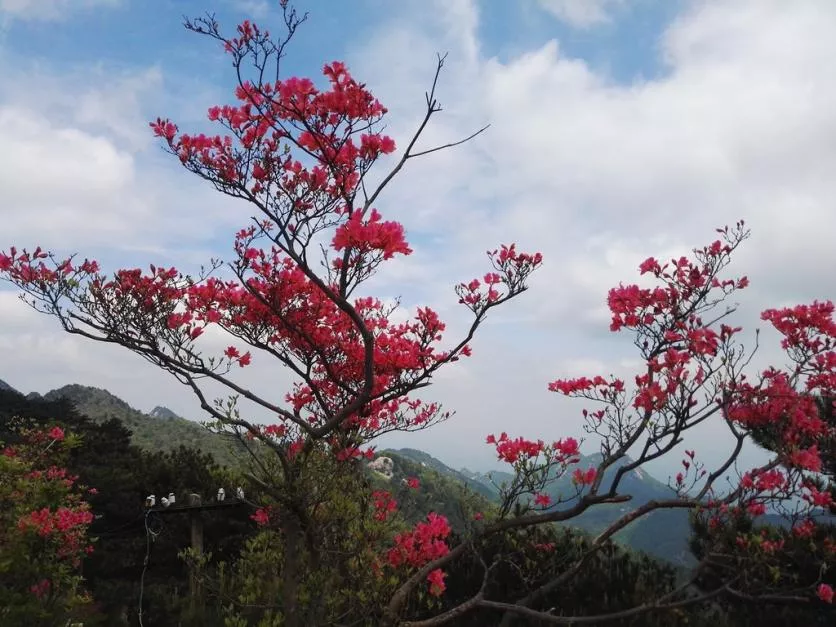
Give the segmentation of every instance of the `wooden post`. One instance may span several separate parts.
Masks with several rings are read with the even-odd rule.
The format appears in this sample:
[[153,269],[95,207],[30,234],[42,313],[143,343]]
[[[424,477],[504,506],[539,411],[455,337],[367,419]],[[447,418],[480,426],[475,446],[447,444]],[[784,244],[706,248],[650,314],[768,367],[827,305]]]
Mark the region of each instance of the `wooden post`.
[[[203,523],[200,509],[196,509],[190,512],[191,534],[191,547],[198,557],[202,555],[203,551]],[[190,576],[190,602],[193,616],[199,605],[200,589],[198,574],[195,566],[192,566]],[[188,505],[200,507],[201,503],[201,496],[193,493],[189,495]]]
[[[179,502],[173,506],[156,506],[149,510],[160,516],[188,513],[190,522],[191,538],[191,547],[197,559],[203,554],[204,544],[203,510],[220,510],[235,507],[242,507],[248,505],[244,499],[235,498],[203,504],[200,495],[192,493],[188,495],[185,504]],[[190,566],[190,580],[189,584],[190,602],[190,610],[193,618],[200,620],[204,611],[200,581],[200,574],[198,567]]]

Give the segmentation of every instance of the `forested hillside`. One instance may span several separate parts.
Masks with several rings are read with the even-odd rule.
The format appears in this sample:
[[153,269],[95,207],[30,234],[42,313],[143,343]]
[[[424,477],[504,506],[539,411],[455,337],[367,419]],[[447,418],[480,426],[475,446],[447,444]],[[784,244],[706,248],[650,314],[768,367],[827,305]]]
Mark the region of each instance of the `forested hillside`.
[[[83,415],[100,424],[115,418],[131,432],[131,442],[142,449],[152,452],[171,452],[182,446],[210,454],[217,463],[224,465],[238,465],[245,459],[242,448],[232,439],[212,433],[198,423],[180,417],[164,407],[158,406],[148,414],[134,409],[123,400],[104,389],[72,384],[48,392],[42,397],[46,402],[65,398]],[[496,503],[501,485],[514,477],[510,473],[495,471],[483,473],[455,469],[423,451],[406,448],[380,452],[396,460],[396,483],[407,476],[420,476],[422,488],[403,512],[408,520],[417,520],[422,515],[418,512],[437,511],[446,515],[459,526],[462,521],[462,508],[478,508],[478,504]],[[695,561],[688,548],[690,529],[687,512],[661,511],[646,517],[617,535],[616,540],[628,547],[681,566],[691,566]],[[590,534],[599,532],[624,513],[653,499],[668,498],[672,492],[667,486],[643,471],[631,471],[622,482],[622,493],[633,495],[633,500],[625,504],[599,506],[572,520],[570,526]],[[572,494],[573,487],[568,477],[562,477],[549,486],[549,493],[554,499]],[[580,466],[585,467],[600,463],[600,455],[582,456]],[[0,389],[14,389],[0,379]],[[29,398],[39,398],[36,393]]]
[[[47,401],[66,399],[82,414],[94,422],[101,423],[116,418],[131,432],[131,443],[150,451],[172,451],[181,446],[190,447],[212,455],[217,462],[223,465],[235,464],[243,450],[235,440],[211,432],[197,422],[180,417],[164,407],[157,407],[148,414],[132,407],[123,400],[103,389],[75,384],[70,384],[47,392],[42,398]],[[41,398],[40,394],[33,393],[28,396],[34,399]],[[14,389],[6,383],[7,389]]]

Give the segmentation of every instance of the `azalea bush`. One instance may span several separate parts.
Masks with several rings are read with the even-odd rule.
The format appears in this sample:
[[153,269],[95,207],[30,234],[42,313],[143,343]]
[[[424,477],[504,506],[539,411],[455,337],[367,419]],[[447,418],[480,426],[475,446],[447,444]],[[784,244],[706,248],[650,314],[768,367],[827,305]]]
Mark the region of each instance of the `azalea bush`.
[[78,442],[59,427],[55,426],[47,430],[19,429],[14,442],[0,442],[0,623],[5,624],[55,625],[72,618],[85,615],[85,607],[91,600],[82,586],[81,567],[82,559],[94,549],[86,533],[93,517],[85,497],[96,489],[86,489],[61,465],[67,450]]
[[[447,338],[445,324],[429,306],[410,311],[368,292],[369,282],[386,263],[412,253],[403,224],[385,218],[379,207],[393,178],[407,171],[411,160],[472,138],[481,131],[441,146],[418,148],[423,130],[441,109],[435,94],[443,58],[439,59],[420,128],[401,150],[382,130],[387,110],[339,61],[324,65],[322,82],[282,75],[279,62],[303,17],[281,1],[285,32],[279,39],[247,20],[227,37],[212,16],[186,22],[187,28],[219,42],[232,59],[237,81],[234,103],[209,108],[208,119],[219,133],[183,133],[173,121],[159,117],[151,129],[183,167],[227,196],[241,200],[250,219],[234,234],[230,261],[214,260],[194,275],[172,268],[124,269],[105,274],[96,261],[13,247],[0,255],[0,274],[19,288],[29,305],[56,318],[69,333],[126,347],[171,374],[191,391],[211,418],[211,428],[237,437],[250,453],[251,477],[266,497],[255,519],[266,531],[249,549],[268,556],[273,575],[271,613],[282,625],[332,624],[355,620],[369,624],[437,625],[479,609],[501,614],[505,625],[519,619],[569,624],[578,619],[542,605],[564,582],[579,575],[616,533],[659,508],[692,511],[719,533],[730,516],[753,516],[801,496],[798,524],[815,525],[814,510],[829,503],[812,479],[821,466],[819,442],[830,434],[810,398],[836,388],[836,325],[831,302],[763,312],[763,318],[782,334],[789,364],[752,375],[746,371],[752,352],[741,343],[742,330],[728,322],[734,309],[725,303],[749,281],[728,276],[727,265],[749,233],[741,222],[689,256],[665,262],[651,257],[638,268],[650,286],[620,285],[608,293],[612,331],[631,335],[642,360],[642,370],[629,380],[597,375],[551,382],[550,391],[595,404],[583,410],[588,432],[600,446],[601,462],[580,468],[580,441],[565,437],[547,441],[506,433],[488,435],[487,441],[514,472],[498,508],[475,517],[462,537],[452,538],[447,520],[432,511],[414,527],[368,531],[398,509],[391,496],[363,485],[364,460],[374,456],[373,440],[388,432],[427,429],[450,416],[439,404],[417,396],[440,370],[471,354],[471,343],[488,313],[522,294],[543,258],[508,243],[489,250],[485,274],[454,286],[457,301],[469,311],[471,323],[461,337]],[[483,548],[497,536],[575,518],[593,507],[623,503],[626,512],[546,580],[511,601],[494,601],[486,591],[504,556],[483,557]],[[695,595],[699,574],[721,566],[719,544],[706,550],[694,580],[638,604],[599,617],[614,620],[701,602],[726,594],[759,596],[772,602],[829,602],[829,588],[815,576],[800,583],[801,591],[747,589],[747,581],[732,570]],[[632,507],[621,487],[624,475],[664,456],[681,456],[682,467],[668,499]],[[483,566],[482,582],[457,604],[409,621],[410,601],[420,597],[430,611],[458,562],[474,559]],[[681,451],[690,430],[708,421],[727,433],[728,455],[723,463],[710,468],[693,449]],[[767,424],[775,428],[777,446],[769,463],[739,472],[735,463],[752,431]],[[241,381],[252,364],[280,364],[295,380],[285,394],[266,396]],[[230,339],[223,351],[205,350],[205,332],[209,329]],[[547,487],[565,474],[574,488],[555,498]],[[273,416],[266,426],[247,417],[254,407]],[[230,398],[209,398],[206,384],[227,389]],[[313,602],[324,589],[334,602],[325,609]],[[338,600],[351,590],[353,606]]]

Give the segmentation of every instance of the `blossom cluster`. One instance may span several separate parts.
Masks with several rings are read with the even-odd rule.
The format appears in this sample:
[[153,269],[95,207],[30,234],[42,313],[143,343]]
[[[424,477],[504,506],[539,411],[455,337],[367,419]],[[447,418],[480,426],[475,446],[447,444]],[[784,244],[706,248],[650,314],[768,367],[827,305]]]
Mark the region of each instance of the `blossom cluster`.
[[[397,535],[394,540],[394,545],[387,553],[388,564],[394,568],[405,566],[418,568],[449,553],[449,548],[445,540],[449,535],[451,531],[447,518],[432,511],[427,517],[426,522],[419,522],[413,530]],[[435,569],[428,574],[428,581],[430,585],[430,593],[437,596],[443,593],[445,589],[444,579],[445,575],[441,569]]]

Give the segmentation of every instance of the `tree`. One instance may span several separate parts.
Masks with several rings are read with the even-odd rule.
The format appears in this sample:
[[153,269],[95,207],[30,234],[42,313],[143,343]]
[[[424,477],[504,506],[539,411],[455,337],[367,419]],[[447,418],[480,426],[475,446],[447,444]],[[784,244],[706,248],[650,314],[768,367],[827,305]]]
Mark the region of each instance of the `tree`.
[[[836,550],[836,519],[831,515],[836,513],[833,497],[836,492],[833,475],[836,470],[835,426],[832,397],[813,395],[812,399],[821,419],[829,428],[830,436],[821,440],[821,472],[810,478],[810,492],[806,497],[813,501],[816,525],[802,515],[807,508],[799,511],[796,503],[790,502],[780,510],[764,516],[753,516],[743,512],[726,519],[722,530],[708,528],[711,521],[701,517],[694,521],[694,550],[699,556],[713,550],[726,556],[718,567],[733,568],[746,579],[748,588],[764,590],[775,588],[778,583],[785,589],[797,591],[806,587],[806,582],[818,581],[823,601],[830,599],[829,592],[836,583],[834,554]],[[777,608],[754,603],[745,596],[732,596],[723,600],[724,606],[737,617],[740,625],[784,625],[789,624],[830,625],[836,617],[836,607],[824,612],[821,607],[798,606]],[[772,452],[780,450],[782,426],[769,423],[753,429],[751,435],[759,445]],[[719,575],[715,569],[707,569],[704,577],[717,579]]]
[[[357,558],[380,550],[387,602],[381,607],[373,593],[367,606],[350,610],[365,624],[437,625],[478,609],[504,613],[504,625],[519,617],[561,625],[589,619],[544,609],[545,599],[590,564],[615,533],[653,511],[665,508],[701,512],[718,526],[730,512],[750,511],[803,494],[818,500],[805,478],[819,467],[818,441],[827,434],[821,419],[811,414],[806,395],[836,387],[833,304],[814,302],[804,320],[791,319],[790,309],[763,314],[786,338],[793,369],[768,369],[752,384],[743,372],[750,354],[736,341],[741,331],[722,322],[734,311],[724,301],[749,281],[723,276],[733,253],[748,235],[742,222],[693,254],[663,265],[651,257],[640,268],[657,286],[620,286],[609,293],[613,331],[632,331],[645,366],[630,390],[622,379],[600,377],[554,381],[552,391],[601,403],[603,408],[586,413],[589,432],[600,440],[602,457],[597,467],[577,468],[579,442],[569,437],[549,443],[501,434],[487,439],[516,472],[498,511],[475,521],[460,541],[453,541],[447,519],[433,512],[409,530],[397,531],[386,549],[356,533],[351,547],[334,547],[329,530],[353,509],[371,513],[380,499],[361,488],[362,458],[372,454],[371,442],[383,433],[424,429],[450,416],[439,405],[414,398],[439,370],[470,354],[470,342],[490,311],[521,294],[543,258],[508,245],[489,252],[490,272],[455,288],[460,302],[473,313],[465,336],[442,347],[443,322],[430,308],[419,308],[410,322],[394,323],[395,307],[363,291],[384,262],[411,253],[402,224],[385,220],[375,207],[391,180],[413,159],[473,138],[422,150],[416,145],[427,123],[441,110],[434,92],[445,59],[440,56],[422,123],[390,170],[372,184],[372,166],[395,150],[395,142],[379,130],[387,110],[338,61],[325,66],[326,89],[298,77],[282,78],[280,62],[293,33],[305,18],[281,1],[286,34],[278,40],[247,20],[228,38],[211,16],[186,22],[186,28],[219,41],[234,60],[237,104],[209,108],[209,120],[225,129],[225,135],[183,134],[170,120],[158,119],[150,126],[185,168],[227,195],[242,200],[259,215],[235,235],[233,259],[226,265],[214,260],[194,277],[172,268],[119,270],[109,279],[96,262],[13,248],[0,257],[0,271],[37,310],[54,316],[68,332],[128,348],[168,372],[192,390],[217,430],[231,433],[249,448],[252,476],[268,497],[259,519],[275,526],[271,552],[281,585],[276,588],[275,619],[285,625],[330,624],[347,619],[310,601],[326,580],[335,596],[357,588]],[[650,461],[675,453],[688,431],[710,419],[727,429],[733,444],[725,463],[709,471],[690,450],[669,499],[630,509],[554,575],[510,603],[485,598],[502,554],[483,561],[483,583],[459,604],[418,620],[406,620],[417,597],[431,610],[444,592],[446,572],[462,560],[477,558],[496,537],[572,518],[595,506],[629,503],[630,495],[618,492],[623,477]],[[749,594],[732,572],[710,589],[693,592],[697,580],[594,620],[614,620],[697,603],[726,594]],[[721,489],[753,427],[765,422],[782,425],[774,460],[739,476],[731,489]],[[255,360],[276,360],[297,379],[282,402],[250,390],[235,374]],[[204,355],[198,346],[207,326],[236,338],[222,355]],[[544,493],[546,484],[568,473],[575,490],[556,501]],[[240,402],[269,411],[276,423],[265,427],[247,419]],[[225,386],[231,398],[210,400],[204,382]],[[352,486],[349,512],[328,506],[344,502],[343,480]],[[621,465],[604,486],[605,471],[629,455],[633,461]],[[808,600],[817,582],[805,582]]]
[[89,505],[85,500],[87,489],[61,465],[67,450],[78,442],[56,425],[47,430],[16,429],[14,443],[0,441],[0,614],[3,624],[53,625],[85,615],[85,606],[91,601],[82,586],[81,561],[93,548],[86,535],[93,518]]
[[[48,432],[55,426],[72,435],[73,446],[61,454],[67,474],[78,477],[79,484],[95,486],[95,491],[84,495],[94,517],[86,529],[95,551],[83,560],[80,572],[93,603],[85,605],[84,624],[125,625],[128,616],[137,614],[140,578],[143,582],[143,615],[146,621],[155,625],[165,625],[176,617],[179,624],[211,624],[199,616],[191,617],[185,609],[193,605],[189,597],[187,563],[177,556],[190,542],[190,525],[185,516],[147,516],[143,501],[148,493],[160,495],[175,492],[181,499],[191,492],[201,494],[207,501],[220,485],[237,486],[243,481],[217,468],[210,456],[182,447],[166,453],[144,451],[131,444],[131,432],[116,419],[96,424],[78,413],[65,399],[28,398],[14,391],[0,390],[0,440],[16,447],[21,440],[21,432]],[[249,518],[253,510],[247,506],[204,515],[206,569],[214,569],[222,561],[230,561],[237,556],[255,525]],[[36,569],[39,581],[49,576],[49,561],[34,561],[33,567],[43,563],[43,570]],[[149,555],[148,567],[142,578],[145,555]],[[15,507],[29,507],[25,498]],[[248,489],[248,494],[257,499],[257,492]]]

